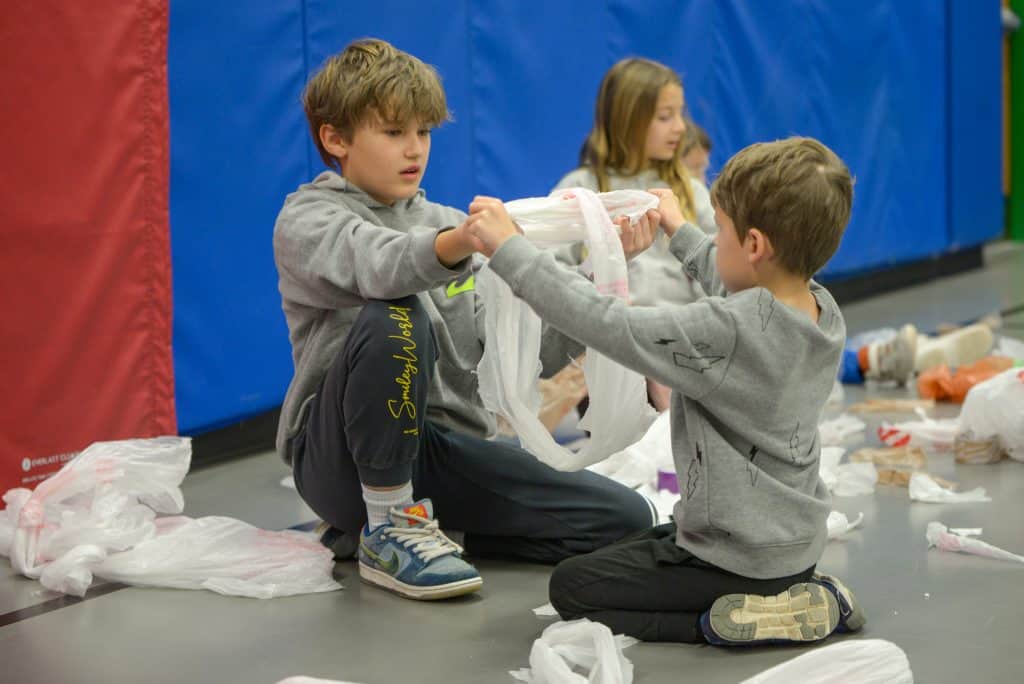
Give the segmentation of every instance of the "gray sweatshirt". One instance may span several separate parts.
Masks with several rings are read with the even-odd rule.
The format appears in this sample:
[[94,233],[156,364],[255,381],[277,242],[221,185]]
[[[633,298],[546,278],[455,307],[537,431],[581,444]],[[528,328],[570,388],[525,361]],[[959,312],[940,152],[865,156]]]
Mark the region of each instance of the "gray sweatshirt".
[[[326,171],[311,183],[302,185],[286,198],[275,225],[273,240],[283,310],[287,321],[295,371],[283,402],[276,443],[279,454],[289,462],[287,442],[301,427],[305,410],[339,351],[366,300],[388,300],[416,294],[431,318],[437,344],[438,359],[428,399],[427,418],[456,430],[486,438],[496,431],[495,417],[480,403],[475,372],[483,351],[484,321],[482,302],[470,279],[483,262],[481,258],[467,259],[449,270],[437,260],[434,243],[439,231],[462,224],[465,213],[428,201],[422,189],[413,197],[390,206],[380,203],[336,173]],[[542,336],[542,361],[545,376],[555,373],[584,348],[548,326]]]
[[489,265],[547,322],[607,356],[672,388],[671,415],[672,446],[682,497],[675,507],[678,545],[707,562],[742,576],[763,579],[793,575],[816,564],[825,545],[830,496],[817,471],[820,451],[817,424],[835,378],[845,338],[845,326],[840,310],[828,291],[812,281],[811,290],[821,311],[817,325],[805,314],[777,301],[766,288],[753,288],[726,295],[715,269],[713,242],[692,225],[685,226],[671,239],[670,248],[688,274],[714,295],[683,306],[631,307],[616,298],[599,295],[588,281],[557,267],[552,256],[537,249],[519,235],[507,241],[493,256]]
[[[667,237],[660,232],[653,245],[647,250],[630,261],[628,265],[630,295],[633,305],[654,306],[662,304],[684,304],[694,302],[705,295],[699,286],[682,273],[681,264],[670,251]],[[714,218],[714,211],[707,188],[698,179],[691,179],[690,186],[696,212],[696,223],[706,234],[713,234],[718,231]],[[661,188],[669,186],[652,169],[632,176],[619,175],[613,172],[609,174],[609,190]],[[598,191],[598,180],[590,168],[581,167],[571,172],[561,179],[555,188],[582,187]],[[564,261],[571,263],[573,259],[564,257],[560,251],[559,257]]]

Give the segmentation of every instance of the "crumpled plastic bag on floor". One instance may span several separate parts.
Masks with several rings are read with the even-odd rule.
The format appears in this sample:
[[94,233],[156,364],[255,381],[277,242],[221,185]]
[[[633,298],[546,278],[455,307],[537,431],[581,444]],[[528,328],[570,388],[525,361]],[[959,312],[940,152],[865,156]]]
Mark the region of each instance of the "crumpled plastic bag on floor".
[[974,386],[966,395],[960,417],[961,431],[972,440],[981,440],[997,436],[1001,448],[1012,458],[1024,462],[1024,368],[1012,368],[986,381]]
[[785,662],[745,680],[741,684],[913,684],[913,675],[905,652],[892,642],[878,639],[849,640],[819,648]]
[[850,521],[847,515],[838,511],[833,510],[829,514],[827,521],[827,535],[829,540],[840,539],[860,525],[864,518],[863,512],[858,513],[858,516],[854,520]]
[[13,488],[2,497],[8,507],[0,513],[0,554],[9,556],[13,567],[26,577],[37,578],[46,588],[82,597],[95,577],[137,585],[185,588],[203,588],[225,594],[263,598],[337,589],[341,587],[332,579],[333,553],[312,539],[296,532],[269,532],[229,518],[209,517],[196,520],[183,516],[157,518],[157,513],[180,513],[185,505],[179,486],[189,468],[191,449],[188,438],[163,437],[94,443],[33,491]]
[[889,447],[918,446],[943,451],[952,449],[957,435],[961,430],[960,418],[938,419],[930,419],[922,408],[915,410],[921,420],[896,423],[884,422],[878,429],[878,438]]
[[622,653],[623,649],[639,642],[635,638],[619,635],[613,635],[607,626],[584,618],[567,622],[557,622],[548,626],[532,646],[529,659],[530,667],[508,672],[514,679],[532,684],[631,684],[633,680],[633,664]]
[[936,503],[965,503],[990,502],[992,499],[986,495],[986,491],[982,486],[966,492],[956,492],[941,486],[932,476],[922,472],[916,472],[911,475],[908,487],[909,498],[913,501]]
[[866,426],[865,422],[851,415],[845,413],[833,419],[824,421],[819,424],[819,433],[821,446],[840,446],[849,438],[859,434],[862,440]]
[[[602,460],[639,440],[657,415],[647,402],[646,378],[589,349],[583,369],[590,395],[589,408],[578,426],[592,434],[586,446],[575,452],[559,445],[538,418],[541,399],[537,384],[541,368],[539,360],[542,321],[526,303],[516,298],[507,284],[485,265],[477,275],[477,291],[484,301],[487,344],[477,370],[480,395],[486,408],[505,417],[516,433],[524,449],[557,470],[574,471]],[[621,244],[611,217],[627,216],[633,221],[658,204],[657,197],[643,191],[630,190],[599,194],[580,188],[557,191],[547,198],[534,198],[506,203],[506,208],[523,230],[526,238],[538,244],[549,245],[585,241],[593,271],[594,286],[602,293],[628,300],[628,271]]]
[[944,551],[964,553],[1013,562],[1024,563],[1024,557],[994,546],[974,537],[981,534],[982,529],[965,530],[953,530],[948,528],[940,522],[934,521],[927,524],[926,537],[930,547],[935,547]]
[[831,493],[836,496],[849,497],[873,493],[878,479],[877,469],[873,463],[856,463],[840,464],[839,462],[845,452],[842,447],[822,447],[819,461],[819,475]]

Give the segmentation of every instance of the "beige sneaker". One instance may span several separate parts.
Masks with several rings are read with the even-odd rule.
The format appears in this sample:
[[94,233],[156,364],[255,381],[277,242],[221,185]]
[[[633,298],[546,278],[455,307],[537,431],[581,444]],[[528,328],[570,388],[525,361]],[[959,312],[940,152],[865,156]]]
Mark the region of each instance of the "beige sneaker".
[[713,645],[732,646],[819,641],[835,631],[840,621],[840,607],[833,593],[817,582],[797,583],[777,596],[765,596],[750,594],[729,594],[718,598],[709,610],[701,616],[700,626],[706,640]]
[[994,338],[992,331],[988,326],[981,324],[974,324],[934,338],[919,336],[915,361],[915,370],[919,373],[944,364],[952,368],[976,362],[988,354],[993,346]]

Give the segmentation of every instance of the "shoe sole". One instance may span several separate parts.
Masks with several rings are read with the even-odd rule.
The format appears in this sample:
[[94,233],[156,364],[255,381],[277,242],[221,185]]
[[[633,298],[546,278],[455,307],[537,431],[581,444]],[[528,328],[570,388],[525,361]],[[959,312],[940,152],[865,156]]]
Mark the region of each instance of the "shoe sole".
[[407,598],[418,600],[436,600],[456,597],[477,591],[482,587],[483,581],[481,577],[471,578],[454,582],[426,587],[420,587],[407,584],[384,572],[368,566],[359,561],[359,572],[361,580],[367,583],[387,590]]
[[927,343],[927,349],[922,350],[915,361],[915,367],[920,372],[944,364],[953,368],[976,362],[985,356],[991,348],[994,340],[993,333],[988,327],[976,324],[949,333]]
[[710,610],[710,627],[719,638],[734,645],[751,645],[756,643],[787,642],[808,642],[822,640],[834,631],[839,621],[839,606],[834,596],[822,585],[801,582],[774,597],[748,594],[731,594],[723,596],[716,600]]
[[[842,600],[850,610],[850,614],[846,617],[843,626],[848,631],[860,631],[866,622],[866,618],[863,612],[860,608],[855,596],[851,590],[835,577],[827,575],[820,575],[813,578],[816,581],[830,584],[835,588]],[[840,606],[840,613],[842,613],[842,606]]]

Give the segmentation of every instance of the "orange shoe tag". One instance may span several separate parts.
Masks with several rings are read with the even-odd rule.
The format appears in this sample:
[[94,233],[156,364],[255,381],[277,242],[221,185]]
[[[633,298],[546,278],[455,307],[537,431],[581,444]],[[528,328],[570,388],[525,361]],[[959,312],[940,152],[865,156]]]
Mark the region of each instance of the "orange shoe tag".
[[406,514],[426,519],[429,519],[428,512],[423,504],[415,504],[403,509]]

